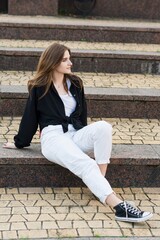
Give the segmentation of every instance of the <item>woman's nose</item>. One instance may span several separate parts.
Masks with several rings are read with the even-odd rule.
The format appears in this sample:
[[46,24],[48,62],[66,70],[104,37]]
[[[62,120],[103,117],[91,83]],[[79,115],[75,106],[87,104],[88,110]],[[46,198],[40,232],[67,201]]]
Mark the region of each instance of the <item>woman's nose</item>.
[[72,62],[69,60],[68,59],[68,63],[71,67],[72,66]]

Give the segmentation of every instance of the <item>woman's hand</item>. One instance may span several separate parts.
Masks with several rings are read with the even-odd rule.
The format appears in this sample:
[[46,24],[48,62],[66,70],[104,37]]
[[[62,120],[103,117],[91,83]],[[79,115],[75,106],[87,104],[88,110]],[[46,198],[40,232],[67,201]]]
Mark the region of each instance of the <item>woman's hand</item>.
[[14,143],[13,143],[8,142],[4,144],[3,147],[3,148],[16,149],[17,148]]

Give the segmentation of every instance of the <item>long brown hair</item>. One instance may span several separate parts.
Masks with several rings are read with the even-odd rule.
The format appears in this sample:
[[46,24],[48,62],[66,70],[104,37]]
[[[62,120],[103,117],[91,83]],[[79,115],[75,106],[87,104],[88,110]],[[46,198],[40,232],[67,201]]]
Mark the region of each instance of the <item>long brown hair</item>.
[[[53,84],[53,72],[60,64],[63,58],[64,54],[66,50],[70,52],[69,53],[71,56],[71,52],[69,48],[68,47],[61,44],[55,43],[54,43],[49,46],[46,49],[41,55],[40,59],[39,60],[35,76],[34,78],[28,81],[28,88],[29,92],[35,87],[39,87],[44,86],[45,92],[44,90],[44,94],[41,97],[45,96],[49,89]],[[63,84],[66,91],[68,91],[66,80],[67,76],[73,83],[75,81],[73,80],[78,80],[80,86],[82,87],[82,82],[80,78],[74,75],[70,74],[65,74],[64,77]]]

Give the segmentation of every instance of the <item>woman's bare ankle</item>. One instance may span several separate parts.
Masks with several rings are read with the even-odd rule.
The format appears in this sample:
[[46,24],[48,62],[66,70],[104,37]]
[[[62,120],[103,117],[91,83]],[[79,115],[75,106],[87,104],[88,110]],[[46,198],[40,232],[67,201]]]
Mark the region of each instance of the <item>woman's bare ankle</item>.
[[123,202],[120,198],[118,198],[114,192],[112,193],[108,196],[106,200],[106,204],[112,207],[114,207],[120,203]]

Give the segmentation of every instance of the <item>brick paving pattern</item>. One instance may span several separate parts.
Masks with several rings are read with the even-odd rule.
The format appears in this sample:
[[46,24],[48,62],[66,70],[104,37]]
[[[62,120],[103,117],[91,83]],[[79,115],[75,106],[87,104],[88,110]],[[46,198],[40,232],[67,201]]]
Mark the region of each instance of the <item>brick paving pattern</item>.
[[50,41],[42,40],[17,40],[11,39],[13,40],[7,39],[0,39],[0,47],[19,48],[45,48],[49,46],[51,44],[55,42],[63,44],[67,46],[72,49],[80,49],[105,50],[124,51],[135,51],[154,52],[160,52],[160,45],[158,44],[145,44],[127,43],[123,43],[97,42],[74,41],[60,41],[54,40]]
[[[124,74],[118,73],[120,74],[99,73],[95,73],[89,72],[90,73],[80,72],[75,72],[75,74],[81,77],[84,83],[85,88],[86,87],[99,87],[120,88],[135,88],[156,89],[160,89],[160,75],[156,75],[130,74]],[[35,73],[36,72],[28,71],[0,71],[0,85],[15,85],[26,86],[29,79],[32,79]]]
[[160,236],[159,228],[160,226],[160,188],[118,188],[114,189],[119,196],[130,202],[135,202],[135,205],[146,211],[151,211],[155,214],[152,219],[144,223],[132,223],[116,222],[114,219],[114,212],[109,206],[105,206],[95,199],[91,192],[86,188],[0,188],[0,239],[42,238],[73,237],[99,237],[103,236],[112,237],[128,237],[132,236],[147,237]]
[[[113,130],[113,144],[160,144],[160,120],[156,119],[139,119],[117,118],[88,118],[88,124],[100,120],[104,120],[112,124]],[[1,133],[0,142],[13,141],[13,136],[17,133],[21,117],[0,117],[0,131]],[[35,143],[39,143],[40,141],[39,137],[39,133],[38,130],[36,134],[34,137],[32,142]]]

